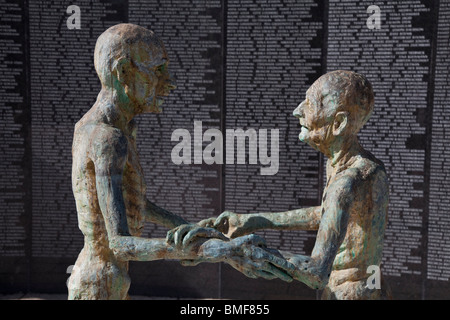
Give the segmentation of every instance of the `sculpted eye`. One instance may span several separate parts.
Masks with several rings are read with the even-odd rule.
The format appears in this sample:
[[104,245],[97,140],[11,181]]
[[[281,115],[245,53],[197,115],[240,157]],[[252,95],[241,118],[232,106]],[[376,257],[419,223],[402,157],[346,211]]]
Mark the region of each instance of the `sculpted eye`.
[[156,73],[158,77],[164,75],[166,73],[167,67],[166,63],[165,63],[161,65],[156,68]]

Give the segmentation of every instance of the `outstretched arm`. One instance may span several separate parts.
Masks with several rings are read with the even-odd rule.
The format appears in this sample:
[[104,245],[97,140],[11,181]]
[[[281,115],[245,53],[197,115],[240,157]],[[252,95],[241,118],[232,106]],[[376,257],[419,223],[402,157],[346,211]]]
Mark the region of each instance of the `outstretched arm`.
[[128,146],[128,140],[119,130],[109,129],[97,132],[96,140],[92,142],[92,148],[90,154],[95,166],[96,184],[96,189],[98,200],[105,224],[110,248],[114,254],[124,260],[154,260],[169,254],[170,249],[166,246],[163,241],[156,239],[149,239],[131,236],[129,230],[126,212],[126,208],[123,196],[123,177],[124,167],[126,163]]
[[248,218],[246,218],[250,221],[255,220],[265,220],[266,222],[261,224],[265,229],[288,230],[318,230],[320,222],[321,216],[322,206],[315,206],[317,207],[302,208],[284,212],[276,213],[270,213],[250,214]]
[[239,214],[228,211],[223,212],[219,217],[210,219],[203,220],[198,224],[208,226],[213,226],[218,230],[227,235],[228,237],[233,238],[252,233],[257,231],[266,229],[285,230],[318,230],[322,213],[321,205],[316,207],[302,208],[284,212],[270,213]]
[[145,212],[144,213],[146,221],[161,225],[166,227],[172,229],[181,225],[185,224],[189,224],[189,222],[185,220],[181,217],[174,214],[158,206],[152,202],[147,199],[146,204]]
[[[123,174],[127,156],[127,139],[119,132],[115,130],[103,131],[99,132],[92,144],[91,157],[94,163],[96,178],[96,189],[98,200],[105,224],[109,243],[109,247],[118,258],[126,261],[130,260],[147,261],[165,259],[196,260],[196,262],[215,262],[224,261],[250,277],[263,277],[267,279],[280,278],[287,281],[292,281],[292,277],[284,271],[292,269],[293,265],[281,257],[266,250],[262,247],[263,243],[259,238],[253,235],[229,241],[214,239],[200,238],[188,247],[181,249],[170,244],[164,239],[150,239],[132,236],[129,231],[122,187]],[[168,225],[177,223],[172,215],[150,203],[148,209],[157,212],[158,219]]]

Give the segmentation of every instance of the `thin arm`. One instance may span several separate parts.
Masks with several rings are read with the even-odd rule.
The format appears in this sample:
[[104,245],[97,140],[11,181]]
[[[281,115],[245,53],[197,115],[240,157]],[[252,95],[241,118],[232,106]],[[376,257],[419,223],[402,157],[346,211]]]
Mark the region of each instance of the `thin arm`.
[[321,206],[315,206],[317,207],[302,208],[284,212],[272,213],[258,213],[241,215],[244,225],[247,226],[247,232],[250,233],[260,230],[266,229],[289,230],[318,230],[319,228],[322,211]]
[[146,221],[165,226],[170,229],[172,229],[180,225],[190,223],[179,216],[178,216],[160,207],[148,200],[146,202],[146,206],[144,214]]
[[[145,261],[149,261],[165,259],[188,260],[196,260],[206,262],[217,262],[222,261],[228,249],[225,242],[215,239],[205,239],[199,242],[189,250],[180,250],[177,248],[168,244],[165,239],[160,238],[154,239],[143,238],[130,236],[115,236],[110,242],[110,246],[116,256],[122,260]],[[206,248],[213,248],[213,250],[206,251]]]
[[[131,236],[129,231],[126,214],[126,209],[123,197],[122,183],[124,167],[127,159],[127,140],[123,135],[119,134],[115,131],[108,131],[97,137],[97,143],[93,143],[95,147],[91,154],[94,161],[96,176],[96,186],[98,199],[101,211],[104,219],[109,241],[110,248],[118,258],[125,260],[151,260],[168,258],[181,259],[186,259],[196,257],[186,253],[181,252],[166,244],[164,239],[149,239]],[[108,144],[103,142],[108,140]]]

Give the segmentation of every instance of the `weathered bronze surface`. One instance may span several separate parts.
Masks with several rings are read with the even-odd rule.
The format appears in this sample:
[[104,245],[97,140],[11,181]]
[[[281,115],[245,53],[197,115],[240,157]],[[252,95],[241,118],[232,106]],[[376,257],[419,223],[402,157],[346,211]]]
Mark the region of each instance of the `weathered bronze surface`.
[[[287,281],[298,280],[315,289],[323,289],[323,299],[379,299],[385,290],[368,287],[368,267],[380,267],[387,214],[389,187],[384,165],[358,143],[357,133],[370,117],[374,103],[373,87],[364,76],[352,72],[340,70],[328,73],[317,80],[306,93],[306,99],[295,109],[294,116],[300,120],[301,132],[298,138],[327,156],[327,183],[320,206],[277,213],[239,214],[227,211],[217,217],[190,224],[182,218],[159,207],[146,198],[146,186],[136,147],[136,132],[135,115],[147,112],[159,113],[165,96],[175,87],[168,71],[169,58],[162,42],[152,31],[130,24],[119,24],[108,29],[97,40],[94,62],[102,87],[95,104],[75,126],[73,145],[72,185],[77,208],[79,227],[84,236],[85,244],[78,258],[68,283],[70,299],[127,299],[130,282],[128,267],[128,260],[147,261],[161,259],[180,259],[184,265],[224,261],[249,277],[278,278]],[[317,230],[317,238],[311,256],[298,255],[267,248],[262,238],[251,233],[261,229]],[[149,239],[140,237],[145,221],[160,224],[171,229],[165,239]]]
[[[157,206],[146,198],[146,186],[136,147],[136,124],[133,119],[136,115],[147,112],[160,112],[164,97],[174,88],[168,69],[169,60],[162,41],[150,30],[131,24],[119,24],[108,29],[97,39],[94,62],[102,87],[96,102],[75,126],[73,145],[72,185],[77,209],[79,227],[84,236],[84,247],[79,255],[68,282],[69,299],[127,299],[130,280],[128,273],[128,260],[148,261],[159,259],[183,259],[183,263],[187,265],[203,262],[215,262],[224,261],[248,276],[270,279],[279,277],[289,282],[293,279],[280,269],[293,269],[292,265],[282,258],[263,249],[265,240],[253,235],[230,240],[215,229],[188,224],[184,219]],[[140,237],[145,221],[156,223],[172,229],[178,227],[164,239],[149,239]],[[186,241],[180,242],[179,235],[189,235]]]
[[328,158],[327,167],[327,181],[320,206],[276,213],[239,214],[227,211],[223,213],[217,218],[202,220],[199,224],[205,226],[213,226],[231,238],[242,236],[263,229],[292,230],[317,230],[317,238],[311,256],[296,255],[286,252],[281,252],[284,257],[296,267],[291,272],[292,277],[303,282],[313,289],[323,289],[322,299],[378,299],[386,296],[386,285],[382,283],[382,289],[370,288],[368,281],[371,275],[368,271],[369,266],[379,268],[381,263],[384,236],[387,219],[389,191],[388,180],[383,163],[362,147],[358,141],[357,134],[372,114],[374,103],[374,96],[371,84],[364,76],[353,72],[338,70],[323,75],[308,89],[305,100],[294,110],[294,116],[298,118],[301,126],[299,139],[322,153]]

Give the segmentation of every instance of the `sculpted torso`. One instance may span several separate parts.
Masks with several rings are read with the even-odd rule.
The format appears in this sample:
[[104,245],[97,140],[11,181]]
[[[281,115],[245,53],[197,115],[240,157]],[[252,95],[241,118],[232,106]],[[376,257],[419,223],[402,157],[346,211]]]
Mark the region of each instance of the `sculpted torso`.
[[[94,56],[94,64],[102,86],[95,104],[75,126],[73,145],[72,187],[75,198],[80,229],[85,237],[84,247],[78,257],[68,283],[69,299],[127,299],[130,280],[128,273],[128,261],[149,261],[161,259],[179,259],[186,265],[193,265],[203,262],[225,262],[249,277],[270,279],[279,278],[286,281],[299,280],[314,289],[324,289],[323,298],[334,299],[374,299],[380,296],[379,290],[369,290],[366,285],[367,266],[380,264],[388,201],[388,187],[383,165],[360,146],[356,134],[369,118],[373,108],[373,92],[370,84],[364,76],[348,71],[331,72],[318,79],[307,92],[305,100],[293,111],[301,126],[300,139],[328,157],[327,175],[328,179],[321,206],[276,213],[237,214],[225,212],[218,217],[191,224],[179,216],[161,208],[146,198],[146,186],[136,147],[136,129],[134,117],[143,113],[161,113],[164,99],[174,87],[168,68],[169,61],[162,41],[150,30],[131,24],[120,24],[107,29],[97,40]],[[263,239],[249,233],[266,228],[296,230],[317,230],[317,239],[311,257],[266,248]],[[165,239],[141,238],[144,222],[156,223],[170,229]],[[221,232],[227,233],[228,239]]]
[[[334,180],[345,179],[344,175],[349,175],[357,180],[362,179],[360,183],[356,182],[357,193],[355,192],[355,200],[354,204],[350,209],[348,225],[346,234],[342,244],[339,248],[333,264],[333,270],[351,269],[357,267],[364,269],[371,265],[378,265],[381,261],[381,253],[383,246],[384,230],[386,219],[388,192],[387,178],[384,169],[375,163],[364,163],[368,160],[360,160],[354,165],[357,167],[351,167],[344,172],[338,174],[329,182],[332,189]],[[328,188],[326,188],[323,196],[326,197]],[[372,253],[369,256],[363,253],[367,251]],[[368,166],[370,171],[365,173],[364,171]]]
[[[73,145],[72,185],[78,214],[79,227],[84,236],[84,246],[78,257],[68,282],[69,299],[127,299],[130,280],[128,273],[128,261],[149,261],[161,259],[177,259],[186,264],[224,261],[250,277],[279,278],[292,282],[292,277],[287,273],[295,267],[285,260],[262,248],[264,244],[263,239],[253,236],[230,240],[217,230],[189,223],[181,217],[162,208],[146,198],[146,186],[136,147],[136,127],[134,117],[144,113],[161,113],[164,99],[175,87],[168,70],[168,56],[162,41],[150,30],[131,24],[119,24],[108,29],[98,38],[94,54],[94,63],[102,88],[94,105],[75,126]],[[165,239],[140,237],[146,221],[172,229]],[[181,242],[179,234],[193,234],[195,239]]]
[[[343,296],[334,297],[333,295],[339,294],[339,286],[345,283],[363,288],[367,286],[367,280],[371,273],[367,273],[367,267],[372,266],[379,266],[381,262],[384,236],[387,217],[388,195],[389,188],[384,166],[372,156],[367,153],[362,156],[354,157],[348,167],[336,173],[329,175],[323,197],[322,208],[323,212],[334,212],[327,207],[334,206],[342,189],[352,190],[354,198],[348,210],[348,219],[345,235],[333,261],[333,267],[327,287],[324,293],[324,298],[352,298]],[[378,298],[381,293],[377,290],[367,290],[365,298]],[[321,216],[326,227],[326,219],[333,219],[333,216]],[[320,241],[319,237],[322,231],[319,227],[317,242]],[[328,168],[329,172],[333,172],[332,168]]]
[[[123,166],[122,183],[121,191],[126,211],[128,228],[130,235],[140,237],[144,224],[144,210],[146,201],[145,196],[146,187],[138,157],[134,137],[133,126],[130,126],[130,131],[126,133],[103,122],[101,118],[95,116],[95,107],[75,125],[74,139],[72,149],[73,162],[72,167],[72,186],[77,209],[79,227],[85,237],[85,244],[73,273],[73,279],[79,279],[77,285],[71,289],[69,299],[126,299],[130,280],[128,273],[128,262],[117,258],[110,248],[105,218],[100,205],[98,192],[104,190],[97,181],[99,167],[105,167],[104,162],[116,160],[118,148],[127,148],[118,153],[126,153],[126,160]],[[116,179],[121,177],[113,174],[110,179]],[[81,273],[90,274],[90,277],[83,277]],[[105,176],[111,173],[105,172]]]
[[[122,182],[122,191],[127,217],[128,226],[130,234],[134,236],[140,236],[145,222],[143,214],[146,202],[146,186],[136,147],[134,120],[130,125],[128,133],[124,133],[110,125],[101,122],[88,115],[75,126],[74,140],[72,152],[73,156],[72,181],[74,194],[77,206],[79,225],[84,235],[92,240],[107,234],[104,218],[98,201],[96,181],[96,173],[95,162],[114,158],[116,152],[115,147],[126,148],[126,161],[123,167]],[[107,239],[102,239],[101,246],[108,246]]]
[[371,84],[364,76],[350,71],[336,70],[323,75],[306,92],[305,100],[294,110],[293,115],[298,118],[301,129],[299,139],[325,155],[328,159],[327,166],[327,183],[320,206],[292,210],[284,212],[269,212],[241,214],[226,211],[217,218],[203,221],[204,225],[212,225],[232,238],[265,229],[288,230],[316,230],[317,234],[315,245],[310,256],[282,252],[283,256],[296,266],[293,277],[314,289],[324,289],[322,299],[377,299],[383,296],[383,292],[368,285],[368,278],[373,274],[368,272],[369,265],[379,269],[381,262],[384,236],[388,210],[389,187],[384,165],[360,145],[357,134],[371,116],[374,104],[374,96]]

